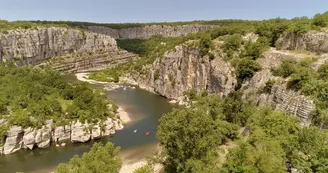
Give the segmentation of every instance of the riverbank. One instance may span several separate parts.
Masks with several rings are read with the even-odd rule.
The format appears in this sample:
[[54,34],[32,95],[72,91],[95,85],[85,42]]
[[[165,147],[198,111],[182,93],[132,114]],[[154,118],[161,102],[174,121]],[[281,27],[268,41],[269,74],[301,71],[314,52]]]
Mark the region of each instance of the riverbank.
[[[145,158],[151,157],[155,154],[153,153],[157,153],[161,151],[161,146],[160,148],[159,144],[154,143],[152,144],[151,144],[136,148],[128,150],[125,151],[121,153],[121,158],[123,159],[123,163],[120,173],[132,173],[137,169],[148,164],[147,159]],[[162,172],[163,167],[164,166],[160,164],[156,164],[155,163],[154,168],[155,173],[158,173]]]

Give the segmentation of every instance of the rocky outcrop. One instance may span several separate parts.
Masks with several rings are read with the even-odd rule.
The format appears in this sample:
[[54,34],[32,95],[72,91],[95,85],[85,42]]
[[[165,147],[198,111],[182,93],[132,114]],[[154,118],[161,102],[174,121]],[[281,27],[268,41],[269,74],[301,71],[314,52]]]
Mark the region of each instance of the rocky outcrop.
[[108,136],[114,134],[115,134],[115,129],[114,124],[111,118],[106,118],[108,119],[104,121],[101,126],[103,127],[101,131],[102,134],[100,135],[104,136]]
[[91,124],[87,123],[88,122],[82,123],[79,121],[73,122],[67,125],[62,126],[58,126],[53,129],[53,121],[51,120],[46,121],[46,125],[43,126],[39,129],[35,129],[30,127],[23,130],[20,126],[12,126],[6,135],[4,145],[0,147],[0,154],[10,154],[16,152],[22,148],[26,148],[31,150],[35,148],[46,148],[50,146],[52,140],[58,147],[60,143],[62,147],[65,146],[65,141],[69,140],[73,143],[83,142],[87,142],[91,140],[96,140],[102,137],[107,136],[114,135],[116,130],[121,130],[124,128],[123,123],[120,119],[113,119],[108,117],[105,121]]
[[99,124],[94,124],[92,125],[91,134],[91,139],[96,140],[94,139],[98,139],[102,137],[101,135],[102,133],[101,134],[101,129]]
[[177,98],[183,95],[183,92],[193,89],[199,92],[206,90],[207,86],[208,75],[210,70],[210,65],[208,57],[203,57],[200,52],[196,49],[182,45],[176,47],[175,51],[167,52],[162,58],[158,58],[153,64],[149,72],[146,77],[141,77],[138,79],[138,83],[142,83],[143,87],[153,91],[163,96],[170,98]]
[[90,71],[94,71],[101,70],[117,66],[118,65],[130,62],[135,60],[136,56],[133,54],[126,51],[106,51],[102,50],[102,51],[91,52],[76,54],[72,54],[60,57],[56,57],[40,65],[47,65],[58,71],[61,71],[69,73],[73,73]]
[[83,123],[82,123],[79,121],[72,123],[71,132],[71,141],[72,143],[81,142],[86,142],[90,140],[91,138],[91,133],[89,129],[89,124],[87,122]]
[[221,96],[227,96],[230,92],[234,90],[236,83],[237,85],[237,80],[234,71],[234,69],[229,62],[224,61],[222,58],[218,57],[216,58],[210,62],[210,70],[208,82],[208,88],[207,90],[211,93],[216,93],[220,95]]
[[198,94],[204,91],[208,91],[212,93],[217,93],[223,96],[228,94],[233,90],[236,83],[236,79],[234,74],[234,70],[229,63],[225,61],[220,57],[216,57],[214,60],[210,61],[208,56],[203,56],[199,50],[195,48],[191,48],[185,45],[180,45],[175,48],[175,50],[167,52],[163,57],[157,59],[152,65],[144,66],[144,71],[147,71],[146,75],[139,75],[131,74],[132,78],[138,83],[140,87],[159,94],[166,97],[180,100],[182,98],[184,91],[195,90]]
[[23,129],[19,126],[14,126],[9,129],[5,144],[3,148],[3,153],[6,154],[10,154],[15,152],[21,149],[23,144],[23,135],[24,137]]
[[123,127],[123,122],[119,119],[114,119],[113,122],[115,129],[116,130],[123,130],[124,126]]
[[32,150],[34,148],[35,144],[35,142],[36,130],[30,127],[24,130],[24,135],[23,139],[24,147],[29,149]]
[[96,33],[108,35],[116,39],[147,39],[151,37],[156,35],[160,35],[168,37],[174,37],[187,35],[189,33],[195,33],[203,31],[212,28],[218,27],[219,26],[211,25],[203,25],[195,24],[193,25],[182,25],[178,26],[160,25],[153,25],[141,27],[126,28],[118,29],[113,29],[108,27],[102,26],[87,26],[86,29]]
[[54,142],[59,143],[63,142],[64,141],[69,140],[71,137],[71,127],[70,125],[67,125],[63,126],[59,126],[54,129],[52,138]]
[[310,32],[303,34],[288,33],[284,35],[279,44],[281,45],[281,49],[286,50],[305,50],[315,52],[328,53],[328,32],[326,31],[321,32],[315,31],[310,31]]
[[47,121],[46,125],[42,126],[42,128],[37,130],[35,138],[35,142],[38,148],[48,148],[46,147],[50,146],[51,139],[52,135],[51,136],[52,130],[52,120],[48,121]]

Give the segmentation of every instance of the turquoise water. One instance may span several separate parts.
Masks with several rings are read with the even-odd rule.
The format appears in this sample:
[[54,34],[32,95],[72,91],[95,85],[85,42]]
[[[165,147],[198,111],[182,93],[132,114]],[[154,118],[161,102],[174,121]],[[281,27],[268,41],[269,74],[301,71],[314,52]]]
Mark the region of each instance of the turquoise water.
[[[106,137],[96,141],[105,143],[109,141],[113,142],[116,146],[120,146],[123,159],[131,161],[146,157],[152,153],[157,147],[156,131],[158,124],[158,119],[165,113],[169,112],[174,107],[164,98],[141,89],[132,89],[127,87],[126,91],[121,88],[108,92],[108,99],[121,106],[130,116],[132,120],[130,123],[126,124],[124,130],[118,131],[113,137]],[[22,171],[27,173],[52,172],[58,164],[64,162],[68,162],[71,157],[76,154],[80,155],[89,150],[94,141],[92,141],[87,143],[75,144],[68,143],[65,147],[56,147],[53,145],[50,147],[45,149],[25,150],[23,149],[10,155],[4,155],[0,156],[0,173],[13,173],[18,171]],[[75,81],[74,76],[68,76],[68,81]],[[147,131],[151,132],[149,136],[144,135]],[[101,85],[94,85],[94,87],[104,87]],[[136,134],[132,131],[137,129]]]

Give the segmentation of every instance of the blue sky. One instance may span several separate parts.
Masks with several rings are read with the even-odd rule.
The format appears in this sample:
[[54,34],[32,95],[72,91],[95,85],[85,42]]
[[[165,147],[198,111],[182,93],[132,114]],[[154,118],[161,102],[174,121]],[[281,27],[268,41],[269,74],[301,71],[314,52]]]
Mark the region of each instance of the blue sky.
[[60,20],[83,21],[109,23],[138,22],[188,21],[193,20],[235,19],[248,19],[253,20],[275,18],[275,17],[290,18],[298,16],[307,16],[311,17],[317,13],[321,13],[328,10],[328,0],[160,0],[70,0],[0,0],[0,19],[11,20]]

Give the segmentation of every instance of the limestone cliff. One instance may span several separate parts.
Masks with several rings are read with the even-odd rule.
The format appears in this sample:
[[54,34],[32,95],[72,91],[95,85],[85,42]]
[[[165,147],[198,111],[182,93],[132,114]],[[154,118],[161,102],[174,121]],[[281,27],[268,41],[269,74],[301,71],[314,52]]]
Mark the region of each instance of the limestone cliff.
[[323,29],[324,30],[320,32],[318,31],[311,31],[305,34],[301,34],[289,33],[285,34],[280,41],[281,47],[281,49],[286,50],[305,50],[315,52],[328,53],[328,34],[327,30]]
[[[218,55],[211,62],[207,56],[202,56],[198,49],[189,47],[186,45],[179,45],[174,50],[166,53],[155,61],[152,65],[143,66],[143,72],[139,73],[130,73],[132,77],[136,82],[141,87],[159,94],[168,98],[181,99],[184,91],[193,89],[199,93],[206,90],[210,93],[214,93],[225,96],[234,90],[237,82],[235,74],[235,69],[226,61]],[[311,99],[297,92],[290,90],[286,87],[287,80],[282,78],[271,75],[271,68],[279,66],[284,59],[294,59],[298,61],[302,59],[312,57],[312,55],[298,54],[286,51],[278,51],[273,48],[263,53],[264,57],[257,60],[262,67],[262,70],[256,73],[251,79],[244,81],[242,90],[244,90],[244,97],[252,101],[258,105],[271,105],[276,109],[286,111],[300,118],[302,125],[309,125],[311,122],[311,114],[315,109],[315,105]],[[263,89],[269,80],[273,80],[275,82],[270,92],[263,92]],[[327,56],[321,56],[324,58]]]
[[108,27],[100,26],[87,26],[86,29],[96,33],[108,35],[116,39],[147,39],[155,35],[160,35],[170,37],[174,37],[187,35],[189,33],[194,33],[203,31],[211,28],[218,27],[214,25],[203,25],[195,24],[193,25],[182,25],[178,26],[160,25],[153,25],[142,27],[125,28],[119,29],[113,29]]
[[186,91],[193,89],[199,93],[206,91],[213,93],[217,93],[221,95],[226,95],[231,92],[234,88],[236,81],[233,71],[234,71],[230,64],[219,57],[216,60],[210,61],[208,56],[203,56],[199,50],[195,48],[191,48],[186,45],[180,45],[175,48],[175,50],[167,52],[163,57],[159,58],[151,65],[145,66],[143,71],[149,72],[145,74],[137,73],[131,74],[134,79],[141,87],[169,98],[179,99],[183,94]]
[[[36,65],[40,64],[54,57],[63,57],[65,63],[59,62],[55,63],[56,68],[61,69],[74,71],[84,69],[100,67],[106,68],[106,65],[112,63],[117,56],[118,59],[125,58],[129,59],[133,55],[119,50],[114,39],[109,36],[85,31],[67,28],[52,27],[50,28],[39,28],[23,30],[25,29],[10,30],[6,33],[0,33],[0,62],[5,62],[13,59],[19,65],[26,65],[24,64]],[[65,55],[80,55],[78,58],[70,59],[68,64],[65,58],[71,57]]]
[[[276,77],[272,75],[271,70],[272,68],[280,66],[283,60],[288,59],[292,59],[298,61],[303,59],[312,57],[311,55],[297,54],[285,51],[278,51],[274,49],[271,49],[263,53],[264,58],[258,59],[257,61],[262,66],[262,70],[256,73],[251,79],[247,80],[244,84],[244,96],[258,105],[272,105],[275,109],[279,110],[286,111],[295,116],[299,117],[302,125],[307,126],[311,123],[311,119],[310,115],[315,109],[315,105],[313,101],[309,97],[303,96],[300,92],[296,92],[287,88],[287,80],[280,77]],[[265,91],[263,90],[269,80],[274,81],[274,83],[270,91]]]

